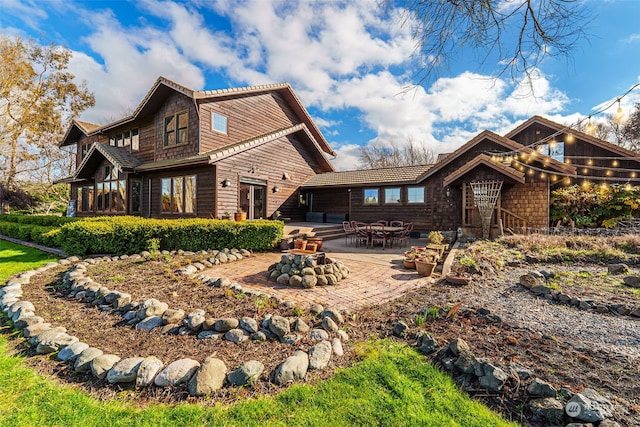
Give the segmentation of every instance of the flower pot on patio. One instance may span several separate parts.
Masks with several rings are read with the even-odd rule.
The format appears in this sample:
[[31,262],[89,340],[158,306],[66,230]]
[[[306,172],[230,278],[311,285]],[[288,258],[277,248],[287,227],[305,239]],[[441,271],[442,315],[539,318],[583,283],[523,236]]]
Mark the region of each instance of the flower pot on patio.
[[307,240],[307,248],[310,243],[314,243],[316,244],[316,248],[319,252],[320,251],[322,247],[323,241],[322,237],[308,237]]
[[236,221],[242,221],[246,220],[246,216],[247,216],[246,212],[236,212],[234,215],[235,222]]
[[408,269],[416,269],[416,265],[415,260],[411,260],[405,259],[403,261],[403,266]]
[[304,250],[306,249],[307,241],[305,240],[295,240],[294,243],[294,249],[299,250]]
[[312,252],[316,252],[316,251],[318,248],[317,244],[308,240],[306,244],[306,250]]
[[415,262],[416,270],[419,275],[425,277],[429,277],[432,273],[436,266],[436,262],[434,261],[429,261],[418,259],[416,259]]

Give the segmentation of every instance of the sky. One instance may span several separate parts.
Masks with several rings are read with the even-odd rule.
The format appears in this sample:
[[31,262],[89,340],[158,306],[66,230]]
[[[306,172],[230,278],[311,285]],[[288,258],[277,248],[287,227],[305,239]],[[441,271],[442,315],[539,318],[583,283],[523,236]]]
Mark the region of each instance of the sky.
[[[410,20],[400,6],[379,7],[381,0],[319,1],[263,0],[197,0],[187,1],[153,0],[85,1],[63,0],[0,0],[0,33],[65,46],[74,53],[68,69],[96,95],[96,106],[82,113],[80,120],[106,125],[132,112],[160,75],[192,89],[207,90],[283,82],[289,82],[338,155],[332,162],[338,171],[358,168],[358,148],[372,143],[403,145],[410,141],[428,146],[435,153],[451,152],[485,129],[504,134],[534,114],[562,123],[574,123],[609,104],[640,81],[640,0],[578,0],[581,9],[591,17],[581,28],[586,34],[568,56],[551,55],[536,68],[533,94],[521,75],[497,74],[503,65],[490,55],[483,62],[481,54],[465,49],[454,50],[449,67],[440,69],[437,75],[421,82]],[[640,100],[640,87],[620,100],[626,113]]]

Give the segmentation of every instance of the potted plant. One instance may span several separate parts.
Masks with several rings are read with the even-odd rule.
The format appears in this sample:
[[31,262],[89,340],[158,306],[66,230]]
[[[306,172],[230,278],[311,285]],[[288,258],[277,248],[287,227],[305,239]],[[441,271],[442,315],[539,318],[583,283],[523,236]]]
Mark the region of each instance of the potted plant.
[[416,270],[420,276],[429,277],[432,273],[436,266],[439,258],[438,252],[431,250],[426,250],[419,255],[415,258],[415,262]]
[[295,235],[293,243],[294,243],[294,249],[299,250],[306,250],[307,242],[307,235],[305,234],[299,234]]
[[235,222],[236,221],[241,221],[246,220],[246,212],[243,211],[241,207],[239,207],[234,215]]
[[441,259],[443,255],[447,245],[443,245],[444,237],[440,231],[431,231],[428,236],[429,243],[426,247],[429,249],[437,250],[439,252],[439,256]]
[[311,237],[307,237],[307,246],[308,248],[309,244],[314,244],[316,245],[316,249],[319,251],[321,250],[323,242],[323,238],[321,237],[317,237],[313,236]]
[[230,211],[225,211],[222,216],[222,219],[229,220],[231,220],[233,217],[233,213]]

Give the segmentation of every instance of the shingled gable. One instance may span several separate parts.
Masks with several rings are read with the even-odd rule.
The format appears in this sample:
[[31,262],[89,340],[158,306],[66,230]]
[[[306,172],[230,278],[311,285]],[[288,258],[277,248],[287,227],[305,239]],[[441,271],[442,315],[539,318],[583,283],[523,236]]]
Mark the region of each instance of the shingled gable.
[[102,159],[106,159],[117,169],[122,172],[129,171],[133,171],[136,166],[140,165],[139,161],[123,148],[106,145],[98,143],[94,143],[85,156],[82,162],[77,169],[73,176],[74,180],[91,177],[100,163]]
[[[487,139],[503,147],[508,151],[519,151],[526,154],[532,154],[534,150],[505,137],[499,135],[491,131],[485,130],[447,156],[418,178],[418,182],[422,182],[476,146],[483,141]],[[558,161],[550,157],[540,154],[536,150],[537,160],[544,159],[547,168],[567,174],[576,174],[576,168]]]
[[506,138],[512,138],[519,134],[528,128],[536,125],[537,124],[551,129],[557,132],[571,133],[575,137],[588,143],[616,154],[620,156],[627,157],[631,160],[640,161],[640,154],[626,149],[617,145],[577,130],[565,125],[560,124],[540,116],[533,116],[505,135]]
[[99,125],[74,119],[73,119],[70,125],[58,146],[62,147],[75,144],[83,135],[88,136],[97,132],[101,127],[101,125]]
[[479,155],[463,166],[444,178],[443,183],[445,187],[450,185],[477,167],[484,165],[492,169],[518,183],[525,184],[525,176],[524,172],[519,171],[510,166],[495,162],[491,158],[491,157],[485,154],[479,154]]
[[276,140],[279,138],[295,134],[303,135],[315,149],[316,157],[324,167],[322,171],[333,171],[333,167],[313,137],[304,123],[303,123],[256,137],[217,149],[194,156],[184,158],[163,160],[164,161],[144,163],[134,168],[136,172],[155,170],[170,169],[176,167],[190,166],[202,164],[213,164],[219,161],[244,151]]

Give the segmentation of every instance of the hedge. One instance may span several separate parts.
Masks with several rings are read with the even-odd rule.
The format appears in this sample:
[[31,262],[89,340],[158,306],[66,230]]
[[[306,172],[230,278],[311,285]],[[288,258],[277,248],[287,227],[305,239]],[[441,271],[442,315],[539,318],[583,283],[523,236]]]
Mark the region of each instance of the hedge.
[[67,217],[47,215],[34,215],[12,214],[4,214],[0,216],[0,221],[6,222],[37,225],[41,226],[58,227],[71,222],[82,220],[81,218],[73,217]]
[[61,245],[60,236],[60,228],[51,226],[42,226],[16,222],[10,222],[0,221],[0,234],[26,241],[30,241],[50,247],[58,247]]
[[197,219],[181,219],[173,220],[147,219],[130,217],[102,217],[69,223],[61,227],[59,239],[63,250],[69,254],[78,255],[107,253],[122,254],[130,254],[150,249],[156,242],[161,250],[174,250],[181,249],[194,251],[203,249],[242,248],[260,251],[273,249],[274,245],[282,238],[284,224],[280,221],[263,220],[236,222],[223,220]]

